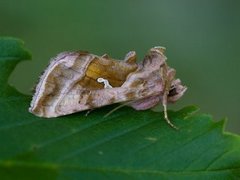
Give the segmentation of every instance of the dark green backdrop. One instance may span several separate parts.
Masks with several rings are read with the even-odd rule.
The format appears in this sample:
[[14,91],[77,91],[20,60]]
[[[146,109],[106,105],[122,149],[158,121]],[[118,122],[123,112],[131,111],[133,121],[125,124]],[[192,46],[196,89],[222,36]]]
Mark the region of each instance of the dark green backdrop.
[[13,36],[23,39],[33,55],[33,60],[20,64],[10,79],[10,83],[15,85],[21,92],[28,93],[37,80],[40,73],[48,63],[49,59],[61,51],[72,50],[87,50],[99,55],[107,53],[113,57],[121,59],[129,50],[136,50],[138,54],[138,59],[141,60],[148,49],[157,45],[165,46],[167,50],[168,64],[177,70],[177,75],[189,88],[185,96],[175,105],[169,108],[175,109],[192,103],[198,105],[202,111],[213,115],[216,120],[225,117],[229,118],[228,127],[231,131],[240,132],[239,108],[240,104],[240,74],[240,0],[234,0],[166,0],[118,0],[64,0],[53,1],[45,0],[38,1],[28,0],[0,0],[0,36]]

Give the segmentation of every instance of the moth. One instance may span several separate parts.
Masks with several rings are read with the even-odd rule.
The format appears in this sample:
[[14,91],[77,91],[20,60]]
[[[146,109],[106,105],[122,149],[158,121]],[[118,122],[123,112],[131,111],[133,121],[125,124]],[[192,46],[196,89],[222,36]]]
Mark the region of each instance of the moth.
[[29,111],[37,116],[49,118],[62,116],[85,110],[89,110],[116,103],[123,103],[137,110],[144,110],[152,108],[161,103],[164,109],[164,118],[170,126],[176,128],[170,121],[167,114],[167,104],[175,102],[183,95],[187,88],[181,84],[180,79],[175,79],[175,70],[167,65],[166,58],[164,54],[165,48],[161,47],[155,47],[150,49],[142,62],[136,63],[136,54],[133,50],[126,54],[124,60],[117,60],[113,59],[106,54],[102,56],[98,56],[90,53],[81,51],[73,52],[65,52],[61,53],[54,58],[52,60],[41,77],[36,89],[30,105]]

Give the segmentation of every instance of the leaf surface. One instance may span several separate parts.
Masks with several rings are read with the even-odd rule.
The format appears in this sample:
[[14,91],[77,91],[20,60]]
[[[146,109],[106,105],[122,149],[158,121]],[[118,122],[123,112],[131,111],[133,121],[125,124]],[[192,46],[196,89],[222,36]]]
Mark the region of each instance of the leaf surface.
[[30,54],[23,46],[23,41],[11,38],[0,38],[0,121],[0,179],[161,179],[217,179],[240,178],[240,136],[223,132],[225,120],[214,122],[211,116],[204,114],[196,114],[197,108],[193,106],[186,107],[176,112],[169,112],[170,117],[174,124],[181,129],[177,131],[172,129],[166,124],[162,113],[150,111],[138,111],[125,107],[115,112],[106,118],[102,118],[114,107],[110,106],[95,110],[87,116],[82,112],[60,118],[47,119],[36,117],[28,112],[31,97],[19,93],[13,87],[8,85],[7,80],[17,63],[31,58]]

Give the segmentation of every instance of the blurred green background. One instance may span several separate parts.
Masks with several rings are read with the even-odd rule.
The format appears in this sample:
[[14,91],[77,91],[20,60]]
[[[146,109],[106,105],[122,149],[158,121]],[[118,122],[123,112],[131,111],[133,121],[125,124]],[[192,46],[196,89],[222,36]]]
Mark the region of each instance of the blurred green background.
[[227,129],[239,133],[240,129],[239,109],[240,105],[240,74],[240,0],[180,0],[123,0],[119,1],[113,0],[61,0],[55,1],[43,0],[39,1],[25,0],[0,0],[0,36],[11,36],[23,39],[33,56],[33,60],[19,64],[9,80],[11,84],[15,85],[21,92],[31,94],[30,90],[37,81],[39,75],[47,65],[50,58],[62,51],[73,50],[86,50],[99,55],[106,53],[115,58],[122,59],[129,50],[136,50],[140,61],[150,48],[157,45],[165,46],[167,50],[168,64],[177,70],[177,76],[189,87],[186,95],[178,102],[169,109],[176,109],[191,104],[195,104],[199,106],[202,112],[212,114],[215,120],[228,117]]

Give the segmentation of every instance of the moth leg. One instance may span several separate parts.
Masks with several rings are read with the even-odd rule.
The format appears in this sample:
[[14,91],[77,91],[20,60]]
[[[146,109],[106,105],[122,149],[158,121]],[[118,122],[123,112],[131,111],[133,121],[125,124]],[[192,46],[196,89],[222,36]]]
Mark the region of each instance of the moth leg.
[[178,126],[177,128],[174,124],[172,124],[168,117],[167,110],[167,94],[164,94],[162,103],[164,110],[164,118],[169,125],[173,128],[177,130],[178,130]]
[[110,111],[106,114],[105,113],[104,118],[106,118],[114,112],[123,107],[128,105],[129,104],[133,102],[131,101],[124,103],[118,106]]
[[90,113],[91,112],[95,109],[91,109],[87,111],[85,115],[86,116],[88,116]]
[[164,110],[164,117],[167,123],[173,128],[177,130],[178,130],[178,126],[177,128],[174,124],[172,124],[168,117],[167,110],[167,105],[165,104],[163,104]]
[[[162,104],[164,108],[164,117],[167,123],[173,128],[177,130],[178,129],[175,125],[174,126],[171,122],[168,117],[167,110],[168,96],[171,89],[171,82],[173,81],[175,73],[175,70],[171,69],[170,70],[166,64],[161,68],[160,69],[160,74],[165,85],[164,93],[162,99]],[[164,49],[160,49],[163,50],[160,52],[164,52]]]

